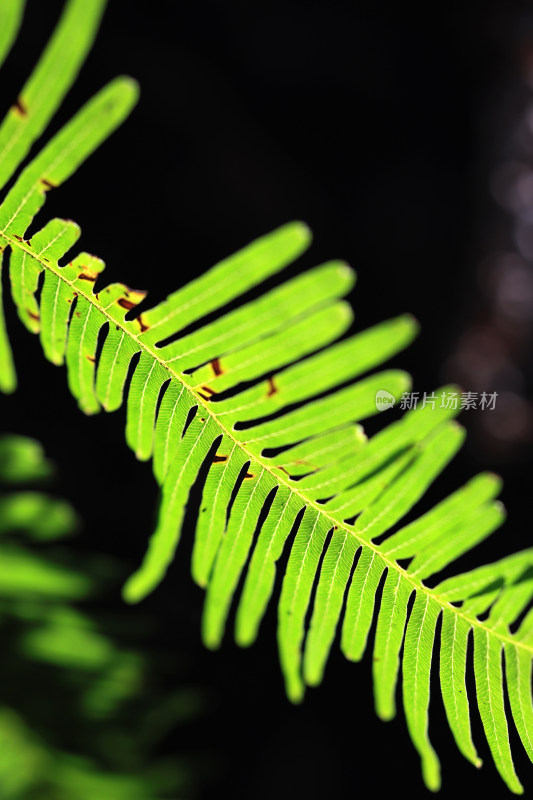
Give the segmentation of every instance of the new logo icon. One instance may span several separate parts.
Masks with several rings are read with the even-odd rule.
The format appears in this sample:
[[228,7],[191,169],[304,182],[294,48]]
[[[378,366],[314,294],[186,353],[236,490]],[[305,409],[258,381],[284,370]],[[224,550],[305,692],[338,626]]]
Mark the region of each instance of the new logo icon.
[[381,411],[394,406],[395,400],[394,396],[386,390],[379,390],[376,394],[376,408]]

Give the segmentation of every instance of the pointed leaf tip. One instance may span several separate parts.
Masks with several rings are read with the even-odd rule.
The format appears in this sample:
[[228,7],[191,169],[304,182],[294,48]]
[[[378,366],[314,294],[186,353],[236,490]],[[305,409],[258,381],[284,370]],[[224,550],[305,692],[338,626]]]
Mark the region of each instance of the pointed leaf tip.
[[411,313],[407,311],[401,318],[407,328],[411,330],[413,338],[419,334],[420,330],[420,324],[417,318]]
[[313,236],[312,232],[309,226],[304,221],[296,220],[288,224],[287,227],[292,229],[292,231],[295,235],[299,235],[302,241],[308,244],[310,244],[312,240]]
[[132,77],[127,75],[119,75],[115,80],[116,84],[120,87],[125,96],[129,97],[132,106],[138,102],[140,95],[140,85],[138,81]]
[[146,580],[141,571],[136,572],[128,578],[122,589],[122,597],[124,601],[130,604],[135,604],[141,601],[151,592],[153,587],[148,585]]

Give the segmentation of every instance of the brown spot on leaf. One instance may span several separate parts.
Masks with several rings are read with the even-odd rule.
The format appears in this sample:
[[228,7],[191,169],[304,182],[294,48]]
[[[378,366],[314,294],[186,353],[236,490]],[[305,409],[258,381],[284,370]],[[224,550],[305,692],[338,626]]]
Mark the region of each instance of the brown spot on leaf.
[[142,313],[137,319],[137,321],[140,327],[141,333],[143,333],[151,327],[147,324],[143,318],[143,317]]
[[24,240],[22,236],[15,234],[13,234],[14,238],[15,238],[21,242],[24,242]]
[[268,380],[269,390],[268,388],[267,396],[269,397],[277,393],[278,389],[272,377],[271,376]]
[[87,354],[86,357],[90,362],[95,363],[96,360],[95,357],[89,354]]
[[78,275],[78,280],[85,280],[91,282],[95,282],[97,277],[97,273],[86,272],[82,272],[82,273]]
[[220,455],[216,454],[213,459],[213,463],[220,463],[227,462],[229,456],[225,455]]
[[147,292],[144,290],[140,290],[134,289],[124,284],[122,284],[124,291],[125,298],[129,298],[132,294],[137,303],[140,303],[142,299],[146,298]]
[[28,316],[32,319],[39,321],[40,319],[40,318],[39,314],[30,310],[28,310]]
[[211,400],[211,399],[215,394],[214,390],[207,386],[203,386],[198,389],[197,388],[196,392],[201,398],[207,401]]
[[117,301],[118,305],[125,309],[129,310],[133,309],[136,305],[135,303],[125,298],[119,298]]
[[246,479],[251,479],[255,477],[255,475],[253,473],[247,472],[245,476],[243,477]]
[[26,106],[21,97],[19,96],[15,102],[13,107],[20,116],[25,117],[29,114]]
[[41,183],[45,189],[45,191],[55,188],[56,188],[56,184],[42,177],[40,181]]
[[215,376],[219,376],[219,375],[223,374],[224,371],[221,366],[220,361],[217,357],[210,362],[210,365],[212,369]]

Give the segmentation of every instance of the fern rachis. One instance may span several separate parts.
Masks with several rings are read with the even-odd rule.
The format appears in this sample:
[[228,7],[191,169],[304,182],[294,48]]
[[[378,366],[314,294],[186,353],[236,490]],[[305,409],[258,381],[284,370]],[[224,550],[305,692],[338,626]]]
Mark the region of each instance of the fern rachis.
[[[374,681],[377,712],[385,719],[394,715],[394,698],[402,645],[403,697],[409,731],[421,757],[427,787],[439,788],[439,764],[428,737],[429,678],[437,620],[442,619],[440,677],[446,714],[460,750],[477,766],[480,762],[471,740],[464,678],[468,638],[474,640],[474,669],[481,716],[496,765],[511,790],[520,792],[509,749],[501,659],[504,651],[512,715],[525,748],[531,757],[532,716],[530,687],[523,675],[530,673],[533,651],[533,612],[526,613],[532,597],[533,549],[429,587],[426,582],[494,531],[503,521],[498,479],[488,473],[479,476],[415,521],[398,527],[463,443],[463,430],[451,419],[457,412],[445,407],[413,410],[368,440],[359,423],[376,412],[376,392],[386,390],[396,399],[410,386],[407,374],[394,369],[354,381],[406,346],[417,331],[412,317],[403,316],[336,342],[351,326],[351,308],[342,300],[354,281],[350,268],[336,261],[311,270],[228,312],[224,307],[281,270],[309,246],[309,231],[300,222],[288,225],[255,242],[149,310],[140,309],[145,294],[116,283],[94,292],[105,265],[84,252],[63,266],[61,261],[80,235],[72,221],[54,219],[27,240],[25,234],[51,188],[60,185],[124,118],[137,98],[135,84],[119,78],[95,98],[24,168],[0,205],[0,250],[9,251],[12,295],[24,325],[40,336],[46,357],[56,365],[66,361],[70,388],[85,413],[120,408],[128,375],[126,440],[139,459],[153,459],[155,477],[163,489],[159,520],[143,565],[124,588],[128,600],[139,600],[157,585],[174,555],[189,493],[205,460],[211,458],[196,531],[192,565],[193,578],[207,590],[203,638],[211,648],[219,645],[240,576],[246,574],[236,616],[236,640],[245,646],[253,642],[273,589],[276,564],[287,542],[293,537],[279,604],[279,648],[288,694],[295,702],[302,698],[305,684],[319,684],[341,618],[341,647],[347,658],[358,660],[364,654],[376,600],[381,595],[374,649]],[[57,90],[48,104],[32,106],[31,80],[0,130],[0,174],[5,182],[13,175],[74,77],[79,63],[59,45],[74,37],[83,13],[89,14],[81,60],[102,9],[73,1],[38,78]],[[0,382],[7,391],[15,386],[7,340],[0,337]],[[18,3],[4,4],[8,14]],[[514,633],[509,625],[522,620]]]

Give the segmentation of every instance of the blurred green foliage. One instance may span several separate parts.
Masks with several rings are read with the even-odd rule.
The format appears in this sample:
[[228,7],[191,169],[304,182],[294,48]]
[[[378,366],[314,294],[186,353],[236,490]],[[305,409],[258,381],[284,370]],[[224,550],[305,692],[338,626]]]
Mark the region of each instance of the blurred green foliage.
[[21,436],[1,436],[0,441],[0,634],[3,640],[0,665],[0,800],[172,800],[195,797],[202,758],[165,756],[164,739],[202,712],[206,700],[194,686],[168,692],[157,678],[160,665],[148,648],[141,648],[142,630],[136,628],[133,646],[124,633],[128,623],[116,616],[102,597],[105,586],[112,584],[116,566],[107,558],[81,559],[78,551],[64,542],[80,525],[72,506],[42,490],[55,472],[38,442]]

